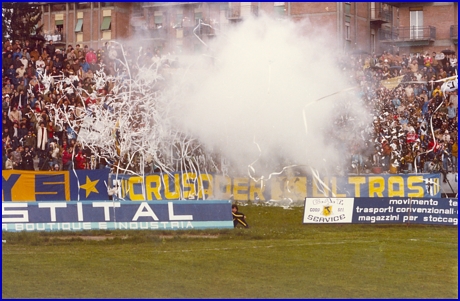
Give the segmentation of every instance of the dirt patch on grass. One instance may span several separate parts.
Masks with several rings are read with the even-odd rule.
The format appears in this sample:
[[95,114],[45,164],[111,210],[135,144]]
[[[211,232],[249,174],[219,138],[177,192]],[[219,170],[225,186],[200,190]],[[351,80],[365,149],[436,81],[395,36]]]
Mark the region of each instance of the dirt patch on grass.
[[[124,236],[84,236],[78,235],[80,236],[63,236],[53,237],[53,239],[69,240],[74,239],[90,240],[94,241],[98,241],[109,240],[119,237],[122,239],[126,239],[129,237],[128,235]],[[176,237],[183,238],[203,238],[216,239],[220,236],[218,235],[193,235],[190,234],[186,235],[159,235],[158,237],[161,239],[172,239]]]
[[[84,240],[95,240],[93,241],[109,240],[113,239],[117,236],[61,236],[57,237],[53,237],[54,239],[69,240],[76,238],[77,238]],[[128,237],[129,236],[124,236],[120,238],[123,239],[127,239]]]
[[189,238],[206,238],[215,239],[219,237],[218,235],[160,235],[159,237],[163,239],[163,238],[168,239],[173,239],[174,237]]

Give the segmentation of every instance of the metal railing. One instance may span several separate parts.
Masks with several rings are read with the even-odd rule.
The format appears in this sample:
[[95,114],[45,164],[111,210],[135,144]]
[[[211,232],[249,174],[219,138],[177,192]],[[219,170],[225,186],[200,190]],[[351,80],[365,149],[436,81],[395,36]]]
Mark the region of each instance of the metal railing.
[[216,34],[216,30],[214,29],[219,29],[217,24],[212,27],[206,26],[202,25],[204,26],[201,26],[201,34],[206,35],[214,35]]
[[[226,10],[227,12],[227,19],[240,19],[244,17],[244,13],[241,12],[247,7],[243,6],[239,6],[237,7],[230,7]],[[250,14],[255,15],[253,16],[258,16],[258,6],[256,5],[249,5],[251,6],[246,6],[250,8],[249,9]]]
[[397,31],[395,30],[378,29],[378,39],[381,41],[386,41],[393,40],[391,41],[397,40],[399,36]]
[[371,8],[371,21],[381,20],[385,22],[391,22],[392,20],[392,12],[389,10],[384,9],[380,7],[381,8]]
[[379,40],[391,40],[395,41],[418,40],[429,40],[434,41],[436,38],[436,28],[432,26],[424,27],[411,26],[409,27],[404,27],[394,28],[391,30],[379,29]]
[[[193,31],[195,30],[196,35],[200,36],[205,35],[215,35],[216,33],[216,28],[217,30],[219,29],[219,25],[214,25],[211,27],[205,25],[199,26],[197,29],[198,24],[194,26],[188,26],[182,27],[184,37],[193,36]],[[201,21],[205,24],[209,24],[205,20]]]
[[450,38],[453,39],[458,39],[458,25],[451,25],[450,30]]

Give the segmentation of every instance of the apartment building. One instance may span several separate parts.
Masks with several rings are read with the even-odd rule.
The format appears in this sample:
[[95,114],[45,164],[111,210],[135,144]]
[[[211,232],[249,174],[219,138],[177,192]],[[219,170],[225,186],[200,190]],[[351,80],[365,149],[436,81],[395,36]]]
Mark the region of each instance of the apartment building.
[[[336,48],[341,51],[369,48],[370,16],[368,3],[332,2],[324,2],[318,3],[304,2],[201,2],[142,2],[136,4],[133,10],[133,19],[134,33],[146,36],[156,47],[160,46],[169,50],[198,52],[204,51],[203,44],[199,39],[205,42],[217,35],[227,27],[239,22],[250,16],[258,16],[263,13],[280,19],[285,18],[290,18],[297,22],[307,18],[314,25],[327,29],[330,34],[337,42]],[[202,23],[212,26],[202,26],[194,31],[200,19]]]
[[381,45],[381,48],[393,48],[397,49],[402,53],[423,53],[427,51],[434,51],[438,52],[442,50],[449,49],[457,53],[458,47],[458,2],[389,2],[384,4],[391,6],[392,21],[381,27],[377,33],[378,41]]
[[[199,39],[206,43],[210,39],[216,36],[221,29],[230,22],[226,17],[225,13],[229,6],[228,2],[165,2],[142,2],[133,4],[133,10],[131,26],[132,27],[131,34],[145,41],[150,41],[150,45],[157,49],[179,53],[186,52],[200,52],[204,51],[203,44]],[[206,24],[194,30],[199,22]]]
[[[183,52],[206,52],[203,44],[213,38],[228,27],[242,21],[249,16],[258,16],[263,13],[279,19],[288,18],[302,25],[305,19],[311,24],[325,29],[335,42],[334,48],[341,52],[355,52],[380,53],[384,51],[407,53],[449,49],[457,51],[458,11],[458,2],[125,2],[99,2],[55,3],[42,3],[44,31],[45,38],[59,44],[83,44],[93,47],[101,47],[106,41],[123,39],[135,36],[152,47],[166,51]],[[196,29],[198,22],[204,24]],[[310,28],[306,27],[302,31],[307,32]]]
[[129,23],[131,16],[131,11],[132,3],[114,2],[71,2],[73,3],[41,2],[42,14],[42,19],[39,25],[43,24],[43,35],[47,41],[52,40],[58,47],[63,48],[67,45],[83,44],[95,48],[102,47],[106,41],[127,38],[129,35]]

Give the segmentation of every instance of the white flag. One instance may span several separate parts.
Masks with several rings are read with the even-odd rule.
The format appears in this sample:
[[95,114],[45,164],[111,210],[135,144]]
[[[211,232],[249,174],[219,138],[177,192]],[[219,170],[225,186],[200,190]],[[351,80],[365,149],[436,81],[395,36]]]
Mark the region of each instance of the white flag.
[[444,82],[442,86],[441,85],[441,90],[443,93],[450,92],[454,91],[458,89],[458,80],[456,77],[456,79]]

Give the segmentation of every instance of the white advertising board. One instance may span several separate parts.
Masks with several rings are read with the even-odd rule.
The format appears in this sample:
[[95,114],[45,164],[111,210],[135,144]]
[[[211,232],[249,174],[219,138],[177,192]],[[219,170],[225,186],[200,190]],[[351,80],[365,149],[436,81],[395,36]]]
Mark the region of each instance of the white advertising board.
[[305,208],[304,212],[303,223],[351,223],[352,221],[354,198],[306,198],[305,203]]

